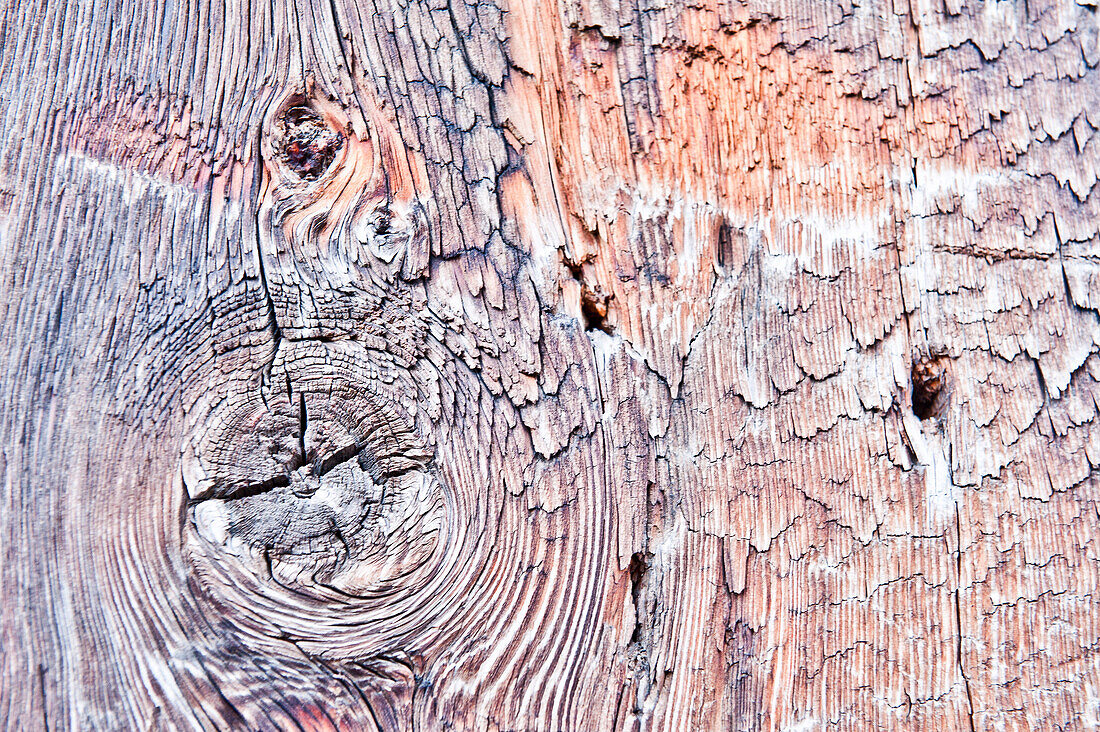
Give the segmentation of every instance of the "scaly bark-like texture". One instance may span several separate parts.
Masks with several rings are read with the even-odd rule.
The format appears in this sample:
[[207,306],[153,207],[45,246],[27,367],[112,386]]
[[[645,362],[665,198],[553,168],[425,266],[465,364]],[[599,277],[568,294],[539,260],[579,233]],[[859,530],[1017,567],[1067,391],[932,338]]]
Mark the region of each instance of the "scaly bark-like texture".
[[1093,0],[928,3],[703,2],[276,0],[266,3],[7,0],[0,15],[0,478],[0,716],[6,728],[276,730],[1095,729],[1100,723],[1099,500],[1100,292],[1100,48]]

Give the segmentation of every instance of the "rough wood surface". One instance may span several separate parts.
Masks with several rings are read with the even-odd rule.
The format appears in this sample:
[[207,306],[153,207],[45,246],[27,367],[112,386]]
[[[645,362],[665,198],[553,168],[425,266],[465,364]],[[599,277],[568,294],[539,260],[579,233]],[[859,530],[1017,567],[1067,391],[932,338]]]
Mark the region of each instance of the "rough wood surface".
[[273,0],[267,3],[5,0],[0,13],[0,478],[0,717],[7,729],[494,730],[1096,729],[1100,724],[1100,406],[1100,48],[1094,0],[910,3],[581,1]]

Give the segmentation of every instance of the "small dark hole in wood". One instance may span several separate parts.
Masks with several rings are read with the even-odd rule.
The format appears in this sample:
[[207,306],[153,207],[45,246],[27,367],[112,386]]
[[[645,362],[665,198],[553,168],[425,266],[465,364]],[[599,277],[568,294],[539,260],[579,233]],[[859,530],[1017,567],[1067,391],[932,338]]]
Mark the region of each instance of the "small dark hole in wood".
[[719,266],[724,267],[733,259],[733,250],[732,233],[730,225],[727,221],[723,220],[720,224],[718,234],[717,259]]
[[607,323],[608,303],[610,296],[594,292],[584,285],[581,292],[581,308],[586,330],[599,330],[609,333],[613,332],[611,326]]
[[639,589],[644,575],[648,568],[644,554],[640,552],[636,552],[632,554],[628,570],[630,577],[633,589]]
[[379,217],[375,229],[376,233],[381,235],[390,233],[391,227],[391,216],[389,210],[385,210]]
[[911,373],[912,387],[912,410],[922,421],[937,416],[940,412],[946,399],[946,391],[947,371],[943,358],[923,358],[913,362]]
[[635,611],[635,627],[632,632],[631,643],[640,642],[643,629],[641,614],[640,610],[641,592],[645,575],[648,569],[648,565],[645,555],[639,551],[632,554],[628,569],[631,585],[631,596]]
[[299,106],[288,109],[282,116],[282,122],[284,129],[280,148],[282,156],[287,166],[301,178],[309,180],[315,179],[325,172],[331,165],[344,143],[343,136],[329,127],[319,115],[308,107]]
[[605,293],[599,285],[592,286],[585,280],[582,265],[565,260],[566,266],[575,280],[581,284],[580,301],[582,317],[586,331],[599,330],[610,334],[613,330],[611,326],[607,321],[608,309],[608,304],[613,295]]

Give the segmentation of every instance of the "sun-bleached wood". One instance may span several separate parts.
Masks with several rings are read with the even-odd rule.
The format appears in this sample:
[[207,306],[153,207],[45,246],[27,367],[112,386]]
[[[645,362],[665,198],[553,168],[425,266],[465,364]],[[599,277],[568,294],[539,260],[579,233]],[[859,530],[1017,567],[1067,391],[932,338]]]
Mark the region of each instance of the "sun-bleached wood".
[[1100,512],[1096,466],[1100,464],[1100,45],[1092,0],[911,3],[724,2],[274,0],[269,3],[7,0],[0,11],[0,479],[0,716],[6,729],[481,730],[1086,730],[1100,726]]

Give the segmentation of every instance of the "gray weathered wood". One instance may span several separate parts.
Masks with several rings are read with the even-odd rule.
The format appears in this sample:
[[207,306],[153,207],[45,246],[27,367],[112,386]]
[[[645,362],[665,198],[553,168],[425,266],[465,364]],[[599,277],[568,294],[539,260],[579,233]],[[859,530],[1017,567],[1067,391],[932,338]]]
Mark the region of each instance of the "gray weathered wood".
[[1100,362],[1100,52],[1096,6],[1091,0],[838,4],[802,0],[680,3],[277,0],[265,3],[9,0],[0,9],[0,478],[0,718],[8,729],[532,730],[1095,729],[1100,723],[1100,508],[1098,502]]

